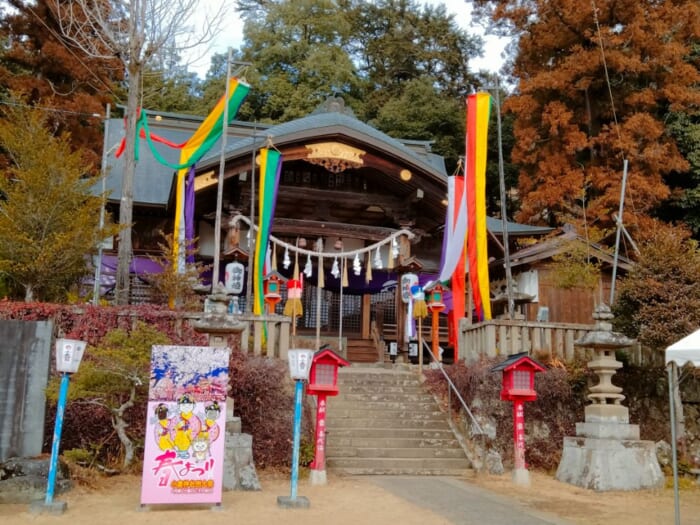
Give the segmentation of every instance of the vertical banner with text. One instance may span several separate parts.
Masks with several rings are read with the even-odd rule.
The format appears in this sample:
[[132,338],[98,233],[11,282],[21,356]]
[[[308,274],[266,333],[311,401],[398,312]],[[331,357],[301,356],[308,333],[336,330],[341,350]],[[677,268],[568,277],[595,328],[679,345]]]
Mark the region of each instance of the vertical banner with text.
[[167,346],[152,346],[152,353],[142,481],[141,504],[204,503],[221,503],[222,489],[226,405],[230,349],[217,347]]

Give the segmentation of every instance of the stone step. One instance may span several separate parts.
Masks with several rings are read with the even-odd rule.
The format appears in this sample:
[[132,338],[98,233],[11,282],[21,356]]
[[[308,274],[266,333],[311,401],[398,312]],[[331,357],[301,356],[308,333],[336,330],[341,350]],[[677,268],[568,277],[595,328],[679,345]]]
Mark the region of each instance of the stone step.
[[377,447],[386,448],[432,448],[436,447],[447,448],[456,448],[460,446],[459,443],[451,433],[445,433],[445,437],[369,437],[363,434],[354,437],[352,436],[342,437],[334,434],[332,445],[328,444],[328,449],[339,449],[348,447],[367,448]]
[[421,428],[417,429],[407,428],[372,428],[334,427],[327,430],[327,446],[331,446],[335,441],[350,438],[385,439],[389,440],[396,439],[453,439],[454,435],[452,431],[449,427],[443,428]]
[[460,448],[439,447],[431,448],[409,448],[397,447],[393,448],[363,447],[337,447],[328,447],[326,451],[326,457],[335,459],[346,458],[409,458],[413,459],[424,458],[459,459],[465,459],[465,452]]
[[463,470],[470,468],[470,462],[464,457],[462,458],[327,458],[326,467],[334,469],[366,469],[375,474],[388,473],[394,474],[398,471],[409,471],[417,473],[416,475],[424,475],[441,470],[448,470],[455,471],[462,470],[461,474],[464,474]]
[[396,385],[374,384],[365,384],[345,385],[338,383],[338,388],[342,394],[339,395],[361,393],[359,394],[375,393],[377,394],[386,392],[391,394],[406,393],[412,394],[425,393],[425,390],[419,385]]
[[401,373],[397,374],[355,374],[342,376],[338,373],[338,385],[350,385],[360,383],[364,384],[371,383],[380,383],[386,385],[392,384],[401,385],[419,385],[421,384],[415,374],[408,374]]
[[466,475],[467,468],[458,468],[454,469],[446,468],[424,468],[416,469],[410,466],[392,467],[339,467],[326,465],[337,475],[344,476],[392,475],[399,476],[441,476],[460,477]]
[[350,419],[396,419],[420,421],[444,421],[445,416],[443,412],[436,410],[433,404],[432,410],[404,409],[389,409],[383,410],[379,409],[355,408],[348,409],[333,407],[327,411],[327,420]]
[[413,411],[417,412],[436,411],[436,405],[434,399],[428,399],[409,401],[402,399],[393,401],[387,400],[367,400],[361,401],[357,400],[335,399],[328,405],[328,413],[341,413],[341,411],[349,409],[376,410],[390,410]]
[[447,417],[439,408],[432,395],[427,392],[414,371],[394,365],[390,368],[377,365],[360,367],[354,365],[339,371],[339,395],[329,402],[327,417],[327,467],[337,474],[370,475],[464,475],[470,464],[447,422]]
[[447,421],[435,419],[418,420],[406,419],[364,418],[360,419],[340,418],[334,418],[328,417],[327,422],[327,427],[332,431],[338,428],[371,428],[394,429],[402,428],[405,429],[434,429],[441,430],[450,428]]
[[433,402],[434,405],[434,399],[431,395],[422,391],[420,392],[412,393],[392,392],[394,393],[378,392],[358,392],[350,393],[346,392],[332,398],[329,403],[335,405],[335,403],[355,403],[360,406],[368,402],[403,402],[410,403]]

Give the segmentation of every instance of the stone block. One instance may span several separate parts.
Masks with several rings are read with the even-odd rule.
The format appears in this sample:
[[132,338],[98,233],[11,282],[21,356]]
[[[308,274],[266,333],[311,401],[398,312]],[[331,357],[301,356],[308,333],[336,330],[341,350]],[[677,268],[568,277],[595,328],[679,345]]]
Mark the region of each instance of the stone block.
[[261,490],[254,463],[252,451],[252,436],[248,434],[234,433],[228,432],[228,423],[225,444],[224,459],[223,486],[225,490],[242,490],[246,491]]
[[599,491],[622,490],[635,490],[662,487],[665,481],[656,456],[655,443],[651,441],[631,440],[601,439],[580,437],[565,437],[562,457],[556,475],[557,480],[588,489]]
[[[37,500],[43,500],[46,494],[50,461],[48,457],[39,458],[11,458],[0,464],[0,503],[30,503]],[[66,492],[73,486],[69,478],[70,474],[67,465],[59,459],[54,490],[55,495]]]
[[621,405],[607,404],[593,404],[585,406],[585,422],[593,422],[625,424],[629,423],[629,411],[627,407]]
[[630,424],[601,423],[593,422],[587,422],[583,423],[576,423],[576,435],[580,437],[606,439],[631,440],[639,440],[640,436],[639,426]]

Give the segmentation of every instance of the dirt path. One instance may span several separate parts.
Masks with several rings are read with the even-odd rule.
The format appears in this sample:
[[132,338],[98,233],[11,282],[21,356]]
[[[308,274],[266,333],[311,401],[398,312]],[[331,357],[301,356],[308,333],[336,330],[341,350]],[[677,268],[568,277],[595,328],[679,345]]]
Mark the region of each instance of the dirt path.
[[[144,510],[139,507],[140,479],[137,475],[98,479],[94,487],[81,486],[55,500],[68,502],[68,512],[60,516],[30,514],[28,505],[0,505],[0,522],[4,525],[42,524],[99,525],[141,525],[166,523],[176,525],[206,520],[213,520],[242,525],[270,524],[275,525],[388,525],[446,525],[450,523],[446,518],[414,504],[410,501],[381,489],[366,478],[342,478],[330,476],[327,486],[310,486],[306,480],[299,480],[298,495],[308,497],[311,503],[310,509],[282,509],[277,506],[277,496],[288,496],[290,492],[289,479],[279,475],[262,472],[260,477],[263,490],[258,492],[225,492],[222,507],[218,510],[173,507]],[[656,525],[673,523],[673,492],[670,488],[651,491],[597,493],[557,482],[550,475],[531,473],[532,485],[528,488],[515,487],[508,476],[471,476],[465,480],[539,511],[554,514],[575,524],[588,525]],[[681,491],[683,525],[700,525],[700,487]]]

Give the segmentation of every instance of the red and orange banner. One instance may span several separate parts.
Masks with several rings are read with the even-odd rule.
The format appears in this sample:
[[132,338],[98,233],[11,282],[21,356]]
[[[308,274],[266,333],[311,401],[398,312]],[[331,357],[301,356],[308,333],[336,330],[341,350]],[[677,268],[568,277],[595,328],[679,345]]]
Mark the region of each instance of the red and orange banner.
[[490,292],[488,270],[485,181],[487,150],[487,141],[491,99],[489,93],[478,93],[467,96],[466,139],[466,160],[467,236],[468,269],[476,313],[480,320],[491,320]]

